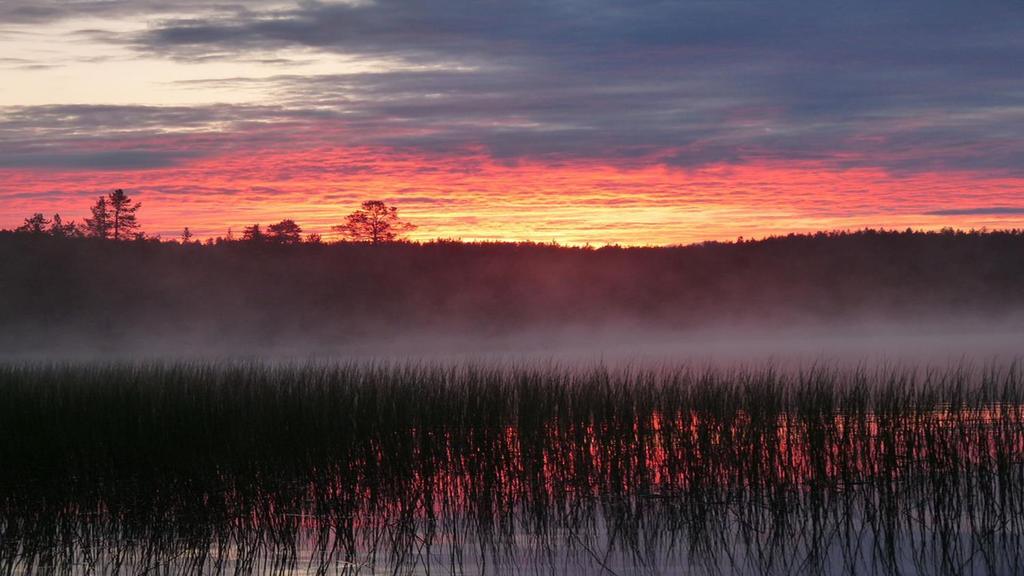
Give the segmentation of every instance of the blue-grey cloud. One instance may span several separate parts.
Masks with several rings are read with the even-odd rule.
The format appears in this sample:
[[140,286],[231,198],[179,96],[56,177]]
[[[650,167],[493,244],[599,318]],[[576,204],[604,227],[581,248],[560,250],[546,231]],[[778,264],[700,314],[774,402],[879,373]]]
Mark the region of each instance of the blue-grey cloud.
[[0,143],[12,143],[29,144],[61,138],[71,139],[82,134],[86,129],[88,137],[120,135],[134,133],[147,134],[188,129],[200,130],[219,123],[236,122],[254,118],[274,119],[279,109],[268,107],[219,106],[158,106],[73,104],[69,105],[14,106],[0,107]]
[[[381,0],[355,4],[304,3],[290,10],[247,13],[219,18],[163,21],[137,40],[142,48],[185,58],[302,46],[351,55],[384,56],[440,66],[428,72],[290,79],[285,86],[294,106],[311,103],[336,107],[367,127],[366,135],[408,146],[484,145],[496,155],[605,153],[623,158],[653,149],[671,149],[664,161],[681,165],[760,158],[834,159],[845,164],[880,163],[897,170],[967,169],[1021,171],[1024,143],[1014,135],[1024,133],[1024,40],[1016,24],[1024,20],[1024,5],[1004,0],[982,3],[956,2],[808,2],[618,0],[491,2]],[[381,124],[410,126],[407,138],[378,130]]]
[[[898,171],[978,170],[1024,176],[1024,36],[1019,33],[1024,7],[1018,0],[865,2],[781,0],[521,0],[516,2],[444,0],[381,0],[351,3],[304,1],[282,10],[267,3],[174,3],[175,18],[168,16],[169,4],[146,0],[65,2],[14,0],[0,13],[25,18],[69,18],[84,12],[145,14],[152,26],[136,37],[110,36],[150,55],[183,59],[274,59],[278,50],[295,47],[358,57],[384,57],[418,67],[380,73],[221,79],[221,85],[256,83],[276,98],[279,108],[201,108],[140,114],[142,120],[172,127],[202,125],[210,114],[230,114],[232,122],[315,119],[345,123],[344,141],[433,150],[481,148],[511,163],[522,157],[599,156],[626,163],[656,158],[665,164],[688,167],[720,162],[784,159],[827,161],[839,167],[876,166]],[[76,115],[80,127],[103,129],[102,113]]]
[[[192,159],[216,154],[237,145],[237,134],[251,126],[285,120],[291,116],[277,107],[216,105],[193,107],[129,106],[109,105],[47,105],[40,106],[0,107],[0,168],[15,168],[65,170],[136,170],[171,167]],[[250,131],[245,137],[250,145],[273,144],[280,136]]]
[[192,153],[170,150],[129,150],[90,151],[74,152],[66,151],[5,154],[0,159],[0,168],[37,168],[66,170],[133,170],[163,168],[179,165],[183,160],[193,157]]
[[274,0],[248,0],[233,2],[221,2],[202,0],[178,0],[171,2],[160,0],[4,0],[0,5],[0,22],[7,24],[38,24],[66,20],[85,18],[153,17],[174,14],[242,14],[248,10],[264,8],[274,4]]

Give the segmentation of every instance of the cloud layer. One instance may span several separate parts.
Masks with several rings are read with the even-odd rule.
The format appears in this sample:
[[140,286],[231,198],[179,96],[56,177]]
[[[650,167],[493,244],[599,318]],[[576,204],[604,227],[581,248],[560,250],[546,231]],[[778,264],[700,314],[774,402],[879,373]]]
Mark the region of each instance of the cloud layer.
[[[1024,177],[1024,35],[1019,34],[1024,5],[1012,0],[984,2],[885,2],[709,0],[589,0],[490,2],[390,0],[335,2],[168,3],[143,0],[60,2],[11,0],[0,7],[9,35],[45,25],[73,29],[78,20],[102,18],[124,25],[77,30],[74,39],[117,51],[114,57],[194,66],[195,77],[170,83],[166,88],[196,94],[259,94],[256,102],[174,105],[104,105],[93,102],[39,106],[30,101],[0,109],[0,169],[56,178],[61,173],[195,169],[195,176],[217,159],[297,154],[309,160],[322,150],[346,158],[373,150],[372,158],[346,170],[382,172],[409,157],[421,159],[423,171],[440,162],[449,174],[475,175],[482,166],[547,166],[554,178],[564,166],[601,166],[632,173],[663,169],[672,182],[691,182],[689,174],[744,167],[821,174],[822,189],[844,174],[881,174],[896,182],[926,186],[896,194],[861,188],[878,214],[913,212],[925,216],[1021,216],[1015,207]],[[797,206],[803,181],[758,188],[778,207]],[[347,173],[313,165],[292,181]],[[412,181],[392,189],[350,190],[353,198],[416,188]],[[722,189],[724,203],[746,203],[739,187]],[[509,193],[497,179],[481,192],[496,197]],[[961,191],[919,183],[943,180],[965,184]],[[343,63],[309,68],[310,61]],[[17,67],[38,65],[19,56]],[[434,194],[458,194],[455,185]],[[389,177],[409,177],[405,168]],[[938,194],[922,204],[920,194]],[[265,187],[282,190],[273,179]]]
[[901,169],[933,168],[1021,170],[1024,149],[1018,135],[1024,132],[1024,37],[1018,33],[1024,6],[1011,2],[937,4],[920,0],[897,3],[690,1],[489,2],[381,0],[356,4],[307,3],[289,10],[254,12],[201,20],[166,20],[137,37],[139,48],[187,59],[299,46],[349,55],[392,58],[437,68],[424,71],[280,80],[293,105],[316,103],[369,120],[405,123],[415,134],[394,139],[400,145],[484,144],[497,155],[602,154],[619,157],[666,150],[664,161],[688,166],[753,158],[823,158],[846,164],[882,164]]

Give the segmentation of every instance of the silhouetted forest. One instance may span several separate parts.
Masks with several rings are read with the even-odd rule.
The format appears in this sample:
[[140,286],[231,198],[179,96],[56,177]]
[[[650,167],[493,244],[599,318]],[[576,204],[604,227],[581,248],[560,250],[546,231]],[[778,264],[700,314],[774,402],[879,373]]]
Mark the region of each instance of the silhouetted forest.
[[522,330],[623,325],[673,330],[720,324],[764,323],[775,326],[811,321],[844,321],[855,319],[907,320],[964,314],[1001,318],[1024,305],[1024,232],[942,233],[863,231],[779,237],[756,241],[656,248],[577,248],[540,244],[498,244],[461,242],[300,244],[231,242],[209,245],[55,237],[36,234],[0,233],[0,339],[6,352],[57,349],[64,346],[110,351],[147,342],[157,345],[228,346],[325,345],[414,334],[501,334]]

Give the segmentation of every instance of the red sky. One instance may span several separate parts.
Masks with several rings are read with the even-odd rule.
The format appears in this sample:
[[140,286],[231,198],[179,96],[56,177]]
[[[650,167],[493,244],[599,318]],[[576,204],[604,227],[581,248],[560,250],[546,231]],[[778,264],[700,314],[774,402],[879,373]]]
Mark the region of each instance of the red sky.
[[927,1],[835,6],[830,2],[621,2],[614,0],[490,3],[396,0],[298,2],[293,0],[253,0],[241,5],[207,2],[8,0],[0,8],[0,228],[11,228],[36,211],[80,220],[96,196],[121,187],[144,203],[139,219],[147,233],[175,238],[186,225],[201,239],[255,223],[294,218],[309,232],[325,234],[365,199],[385,199],[417,226],[414,239],[523,240],[581,243],[667,244],[807,231],[864,228],[1024,228],[1024,36],[1018,32],[1024,5],[1010,2],[937,4]]
[[[881,169],[855,168],[841,170],[807,162],[774,162],[712,165],[689,169],[650,165],[615,166],[595,161],[501,163],[482,155],[418,156],[373,149],[316,148],[308,150],[261,150],[188,161],[174,167],[123,172],[0,170],[6,193],[0,213],[0,221],[11,226],[36,210],[81,219],[97,195],[121,186],[144,203],[139,217],[147,232],[173,238],[187,225],[199,237],[217,236],[253,223],[269,224],[288,217],[297,220],[306,231],[332,236],[329,229],[365,199],[384,199],[400,207],[400,215],[419,226],[411,239],[458,238],[469,240],[529,240],[568,243],[670,244],[796,232],[870,227],[935,229],[949,226],[963,228],[1007,228],[1024,226],[1024,213],[1012,209],[1024,181],[969,173],[936,173],[894,174]],[[976,215],[978,205],[997,207]]]

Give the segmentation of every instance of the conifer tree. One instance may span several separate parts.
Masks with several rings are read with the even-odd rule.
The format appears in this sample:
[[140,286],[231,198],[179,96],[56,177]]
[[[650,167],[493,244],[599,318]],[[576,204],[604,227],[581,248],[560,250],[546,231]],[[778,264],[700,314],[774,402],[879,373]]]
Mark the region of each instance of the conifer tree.
[[63,238],[80,238],[82,233],[78,226],[73,220],[66,223],[64,223],[59,213],[54,213],[49,230],[51,236]]
[[137,210],[141,207],[141,203],[137,202],[133,204],[131,200],[122,189],[118,189],[109,195],[108,201],[110,208],[110,222],[114,240],[119,240],[135,238],[137,230],[139,226],[136,216]]
[[91,208],[92,218],[85,218],[85,225],[87,236],[94,238],[106,239],[110,237],[111,225],[111,217],[105,196],[100,196],[97,201]]
[[16,232],[36,234],[42,234],[46,232],[46,227],[50,224],[50,220],[47,220],[42,213],[36,213],[32,216],[25,219],[24,224],[16,229]]

